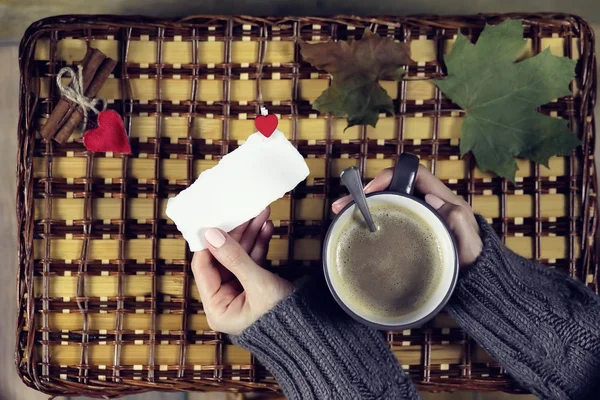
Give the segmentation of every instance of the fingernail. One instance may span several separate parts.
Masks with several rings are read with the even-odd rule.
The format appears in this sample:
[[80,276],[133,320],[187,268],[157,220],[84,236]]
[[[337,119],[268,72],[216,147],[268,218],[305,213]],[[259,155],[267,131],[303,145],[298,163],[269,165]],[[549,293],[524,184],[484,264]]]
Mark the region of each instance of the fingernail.
[[332,207],[338,206],[338,205],[342,204],[342,203],[345,199],[345,197],[343,197],[339,199],[332,203]]
[[205,236],[206,241],[211,245],[216,248],[220,248],[226,241],[226,237],[219,230],[214,228],[211,228],[206,231]]
[[372,180],[364,187],[363,191],[366,193],[368,193],[369,189],[372,185],[373,184],[373,180]]
[[431,194],[427,194],[425,197],[425,201],[436,210],[442,207],[445,203],[443,200],[436,196]]

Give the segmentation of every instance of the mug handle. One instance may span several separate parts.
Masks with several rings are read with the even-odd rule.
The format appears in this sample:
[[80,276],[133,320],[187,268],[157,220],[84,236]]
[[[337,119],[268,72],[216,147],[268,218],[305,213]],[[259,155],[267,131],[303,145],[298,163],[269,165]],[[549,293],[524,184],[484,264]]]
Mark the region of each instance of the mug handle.
[[419,165],[419,158],[413,154],[407,153],[401,153],[398,158],[391,183],[389,189],[391,191],[405,194],[412,195]]

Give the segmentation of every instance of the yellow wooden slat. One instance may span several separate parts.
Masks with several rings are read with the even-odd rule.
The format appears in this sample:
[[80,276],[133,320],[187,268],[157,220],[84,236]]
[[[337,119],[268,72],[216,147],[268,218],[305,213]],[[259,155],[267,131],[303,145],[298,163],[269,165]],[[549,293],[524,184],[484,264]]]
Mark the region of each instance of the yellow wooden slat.
[[325,160],[321,158],[309,158],[305,160],[307,165],[309,169],[309,178],[320,178],[325,177]]
[[296,200],[295,211],[296,216],[296,220],[309,220],[320,221],[323,216],[323,209],[325,200],[322,198],[305,198]]
[[506,202],[506,208],[507,216],[514,217],[526,217],[533,216],[533,197],[528,195],[508,195]]
[[322,118],[303,118],[298,120],[297,124],[297,128],[298,134],[297,135],[299,140],[322,140],[326,139],[327,135],[327,120]]
[[223,123],[221,119],[209,118],[196,117],[193,121],[192,126],[192,137],[198,139],[198,138],[207,139],[222,139],[222,131]]
[[109,78],[104,84],[98,93],[98,97],[101,97],[105,99],[122,99],[121,87],[119,79],[115,78]]
[[160,175],[161,179],[175,180],[180,179],[187,179],[187,161],[179,159],[160,159]]
[[[48,328],[55,331],[64,330],[82,330],[84,321],[83,314],[74,312],[72,313],[50,313],[48,316]],[[116,329],[116,313],[98,314],[100,313],[88,313],[88,330],[112,330]],[[149,314],[142,314],[126,313],[123,317],[123,329],[131,331],[140,330],[147,330],[151,329],[151,322],[152,316]],[[181,314],[156,314],[156,329],[160,331],[165,330],[181,330],[183,318]],[[205,314],[188,314],[187,319],[187,329],[193,331],[210,331]],[[36,329],[40,329],[42,325],[42,316],[38,313],[35,325]]]
[[[215,360],[215,345],[210,344],[188,344],[186,347],[186,365],[213,365]],[[50,345],[51,363],[55,365],[70,365],[79,364],[80,360],[81,350],[79,346],[68,346]],[[148,365],[149,345],[138,345],[126,344],[121,346],[121,365]],[[96,345],[92,344],[88,348],[89,363],[93,365],[112,365],[114,356],[114,345]],[[164,345],[155,345],[155,355],[154,360],[156,365],[175,365],[179,363],[180,345]],[[235,363],[239,364],[245,361],[244,355],[240,352],[233,351],[228,363]]]
[[565,55],[564,52],[565,38],[550,38],[546,37],[541,39],[540,47],[542,51],[546,49],[546,48],[550,48],[551,53],[556,56],[562,57]]
[[311,104],[315,99],[321,95],[321,93],[329,87],[329,80],[325,79],[299,79],[299,97],[300,99],[309,101]]
[[361,138],[360,126],[356,125],[349,128],[347,128],[348,122],[346,118],[339,118],[333,120],[332,127],[331,138],[335,140],[353,140]]
[[433,125],[434,121],[433,118],[423,117],[406,117],[404,120],[404,139],[427,139],[433,137]]
[[[530,161],[522,159],[515,159],[518,168],[515,175],[517,177],[527,177],[531,175]],[[474,178],[493,178],[497,176],[494,173],[488,172],[483,172],[477,167],[476,167],[473,174]]]
[[425,100],[434,98],[435,92],[435,85],[433,81],[429,80],[414,80],[406,82],[406,100]]
[[49,60],[50,58],[50,40],[48,39],[40,39],[35,42],[34,60]]
[[225,43],[221,41],[207,42],[202,42],[197,43],[198,51],[198,59],[201,64],[214,64],[223,63],[225,59]]
[[163,55],[162,62],[170,64],[188,64],[192,62],[192,42],[186,41],[180,41],[178,42],[174,41],[167,41],[162,43],[162,49]]
[[156,137],[158,127],[160,122],[160,137],[169,137],[173,143],[180,139],[186,139],[188,132],[188,119],[184,117],[164,117],[160,120],[156,117],[146,117],[134,116],[131,120],[131,137],[144,138],[152,138]]
[[249,365],[251,362],[251,353],[244,349],[240,347],[229,345],[225,345],[223,352],[223,360],[226,365]]
[[[288,41],[268,41],[264,43],[266,45],[264,63],[284,63],[293,62],[294,58],[294,42]],[[232,44],[232,63],[253,63],[258,62],[259,48],[259,42],[255,41],[234,41]]]
[[[438,364],[454,364],[460,362],[462,354],[462,346],[458,344],[453,344],[449,345],[432,345],[430,363],[435,365]],[[407,346],[394,346],[392,350],[401,365],[419,365],[421,362],[422,350],[422,346],[418,345],[411,345]]]
[[266,41],[266,46],[265,63],[289,63],[294,61],[294,42],[290,41]]
[[218,161],[216,160],[195,160],[194,163],[193,167],[194,171],[194,176],[196,177],[200,175],[200,173],[217,165]]
[[411,59],[417,62],[421,62],[434,61],[436,58],[436,46],[434,40],[410,40]]
[[46,176],[46,159],[43,157],[33,157],[33,177],[38,178]]
[[561,176],[565,175],[568,171],[566,168],[565,157],[551,157],[549,161],[549,169],[542,165],[540,165],[540,176],[548,177],[551,176]]
[[396,127],[395,118],[393,117],[384,117],[379,119],[375,128],[369,125],[367,127],[367,134],[368,138],[372,140],[377,139],[396,139],[397,135],[395,127]]
[[188,132],[188,117],[171,117],[167,116],[162,118],[161,132],[160,137],[170,137],[172,142],[176,142],[177,139],[182,138],[187,138]]
[[157,42],[151,41],[147,41],[131,40],[128,44],[127,62],[134,63],[157,63],[157,48],[158,50]]
[[127,219],[144,220],[154,218],[154,199],[148,198],[129,198],[126,203],[127,207]]
[[437,160],[436,176],[441,179],[462,179],[466,177],[468,167],[464,161],[465,160]]
[[403,365],[415,365],[420,364],[421,357],[422,353],[422,346],[418,345],[411,345],[409,346],[394,346],[392,349],[393,354],[395,355],[399,363]]
[[75,39],[61,39],[57,44],[56,52],[57,59],[66,61],[69,65],[75,61],[81,61],[84,57],[87,50],[87,46],[85,40]]
[[[87,260],[106,260],[117,259],[118,255],[118,240],[114,239],[94,239],[89,241],[87,256]],[[70,239],[51,239],[51,258],[68,260],[77,259],[81,257],[82,240]],[[152,254],[152,239],[130,239],[126,241],[125,254],[125,259],[143,260],[151,258]],[[185,242],[181,239],[164,239],[158,239],[158,257],[162,259],[170,260],[183,258]],[[39,260],[43,254],[43,239],[34,239],[34,257]]]
[[[261,89],[264,102],[265,101],[279,101],[290,100],[292,97],[292,81],[288,79],[284,79],[280,80],[261,80]],[[231,99],[234,101],[251,101],[256,99],[258,94],[257,89],[257,82],[253,80],[231,80]]]
[[[83,219],[84,199],[60,198],[52,199],[52,218],[60,220],[74,220]],[[121,218],[121,199],[115,198],[96,198],[91,201],[92,207],[92,217],[99,220],[116,219]],[[131,198],[126,201],[127,207],[127,212],[126,217],[132,219],[149,219],[153,217],[153,200],[148,198]],[[51,217],[45,213],[46,201],[43,199],[35,199],[35,218],[38,219]]]
[[[171,64],[183,64],[192,62],[192,42],[163,42],[163,62]],[[157,53],[156,42],[150,41],[134,41],[130,42],[128,53],[128,62],[137,63],[152,63],[156,62]],[[197,42],[198,56],[198,62],[202,64],[216,64],[224,62],[224,42]],[[57,59],[69,61],[82,59],[85,54],[85,41],[77,39],[62,39],[57,46]],[[95,39],[90,41],[90,46],[101,51],[108,57],[119,60],[119,42],[115,40]],[[42,39],[36,42],[35,60],[49,60],[49,40]],[[269,55],[270,58],[284,57],[288,58],[289,48],[281,45],[282,54],[277,53],[276,44]]]
[[143,138],[156,137],[156,117],[142,117],[135,115],[131,117],[131,127],[130,131],[131,137],[138,138]]
[[580,42],[579,38],[575,37],[571,39],[573,41],[571,42],[572,48],[572,59],[577,60],[579,60],[580,56]]
[[[161,84],[159,81],[152,79],[141,79],[135,78],[133,79],[129,79],[129,84],[131,88],[131,94],[134,99],[145,100],[154,100],[158,98],[157,93],[157,83],[160,87],[162,89],[169,85],[169,81]],[[189,98],[189,91],[187,91],[180,97],[185,98]],[[174,84],[177,85],[181,81]],[[184,84],[187,83],[183,81]]]
[[163,100],[178,101],[184,101],[190,99],[192,94],[192,81],[187,79],[163,79],[161,82],[161,95]]
[[283,198],[277,200],[270,205],[271,210],[270,219],[273,220],[290,220],[290,204],[291,200],[288,198]]
[[223,99],[223,82],[220,80],[202,80],[198,82],[196,95],[198,100],[205,101],[218,101]]
[[258,61],[258,57],[259,45],[257,41],[233,41],[231,44],[231,61],[234,63],[253,63]]
[[85,177],[86,173],[87,158],[79,157],[59,157],[52,160],[52,173],[54,177],[59,178],[68,178]]
[[473,196],[473,208],[474,212],[478,213],[487,218],[495,218],[499,217],[500,213],[499,206],[499,196]]
[[268,253],[267,255],[267,259],[272,260],[287,260],[288,254],[288,239],[279,239],[275,238],[271,240]]
[[[560,259],[568,257],[568,238],[564,237],[556,236],[545,236],[541,237],[540,250],[540,254],[541,258],[546,259]],[[580,238],[577,236],[575,240],[574,252],[577,259],[580,255]]]
[[507,247],[514,251],[516,253],[526,258],[533,258],[533,239],[530,237],[506,237],[506,243]]
[[[540,205],[540,214],[542,218],[555,217],[560,217],[568,215],[567,202],[567,197],[559,194],[545,194],[541,196]],[[534,216],[533,211],[533,197],[529,195],[507,195],[506,205],[508,217],[529,217]],[[489,196],[474,196],[473,203],[475,211],[489,218],[494,218],[499,217],[499,197],[494,195]]]
[[[568,215],[568,196],[559,194],[545,194],[540,196],[540,212],[542,217],[559,217]],[[579,208],[577,203],[576,210],[580,209]],[[575,216],[579,213],[575,212]]]
[[[92,297],[109,297],[118,295],[118,276],[112,275],[101,276],[97,275],[92,275],[85,278],[86,283],[85,288],[84,295]],[[125,275],[123,278],[123,292],[125,296],[150,296],[152,288],[152,277],[149,275]],[[77,288],[78,276],[52,276],[48,278],[50,283],[49,290],[49,297],[73,297],[77,296]],[[177,275],[162,275],[156,277],[158,293],[175,297],[183,297],[183,275],[179,274]],[[35,277],[35,296],[39,298],[42,294],[43,281],[41,277]]]
[[156,160],[152,159],[133,158],[129,159],[128,168],[128,177],[132,178],[143,179],[155,179],[155,166]]
[[463,118],[455,117],[439,117],[439,130],[438,135],[440,139],[459,139],[461,136],[462,125],[464,120]]

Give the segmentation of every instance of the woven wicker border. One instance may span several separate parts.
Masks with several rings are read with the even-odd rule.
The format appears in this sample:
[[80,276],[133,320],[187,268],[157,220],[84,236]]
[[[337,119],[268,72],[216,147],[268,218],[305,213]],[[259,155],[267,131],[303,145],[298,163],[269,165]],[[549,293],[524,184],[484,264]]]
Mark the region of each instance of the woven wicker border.
[[[118,396],[154,390],[171,391],[224,390],[277,390],[277,386],[269,383],[224,380],[215,375],[214,379],[183,379],[166,383],[128,380],[123,379],[118,383],[96,381],[78,382],[62,380],[55,376],[42,377],[34,347],[36,342],[33,321],[36,310],[32,296],[33,290],[34,184],[32,163],[35,143],[34,124],[38,88],[32,86],[33,57],[36,39],[59,32],[67,32],[71,30],[133,27],[175,29],[180,28],[205,27],[216,21],[226,24],[228,33],[233,23],[257,26],[307,24],[322,24],[364,26],[382,25],[405,29],[429,27],[440,30],[463,28],[481,29],[485,23],[496,23],[508,18],[523,18],[526,25],[541,29],[563,29],[576,32],[581,41],[578,74],[583,84],[580,88],[581,100],[569,105],[580,108],[581,120],[575,122],[582,125],[579,129],[583,144],[577,155],[583,161],[582,193],[584,232],[598,232],[598,208],[596,197],[588,194],[597,192],[597,183],[593,164],[589,155],[593,154],[595,135],[593,112],[596,95],[596,66],[593,45],[594,35],[588,24],[579,17],[560,14],[541,13],[537,14],[516,14],[460,16],[359,17],[349,16],[319,17],[193,16],[181,19],[158,19],[141,17],[95,16],[71,15],[48,18],[34,23],[28,28],[21,43],[19,60],[21,73],[20,110],[18,133],[19,139],[17,174],[17,216],[19,233],[18,248],[19,269],[18,274],[18,312],[15,359],[20,377],[29,386],[52,395],[86,395],[95,397]],[[514,382],[504,376],[492,379],[473,379],[470,375],[471,370],[470,359],[465,359],[462,376],[441,382],[429,380],[429,357],[431,350],[429,342],[425,339],[422,375],[412,377],[421,389],[434,391],[445,390],[483,390],[520,391]],[[598,250],[584,246],[583,270],[597,278]],[[508,231],[503,203],[503,217],[502,232]],[[570,175],[571,185],[577,185],[577,176]],[[598,291],[596,279],[589,286]],[[395,334],[390,331],[388,339],[393,342]],[[471,340],[465,337],[466,347],[470,346]],[[470,187],[475,187],[471,174]],[[539,252],[539,243],[533,247]],[[574,207],[572,196],[570,208]],[[573,232],[575,222],[571,221]]]

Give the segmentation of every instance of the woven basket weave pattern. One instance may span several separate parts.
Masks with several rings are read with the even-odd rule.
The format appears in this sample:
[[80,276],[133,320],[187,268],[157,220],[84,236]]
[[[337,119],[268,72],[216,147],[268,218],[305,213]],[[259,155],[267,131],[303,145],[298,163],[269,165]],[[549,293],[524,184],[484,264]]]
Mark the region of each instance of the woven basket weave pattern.
[[[16,355],[19,372],[27,384],[50,394],[102,396],[115,396],[151,390],[277,390],[275,380],[249,353],[228,343],[225,335],[209,330],[190,270],[191,255],[174,224],[164,215],[166,200],[191,184],[201,171],[211,167],[255,130],[252,122],[262,104],[281,118],[279,127],[305,156],[311,172],[308,180],[271,206],[275,235],[269,253],[268,268],[291,279],[320,269],[320,243],[330,219],[330,202],[345,193],[338,174],[352,164],[359,167],[366,182],[382,169],[393,165],[398,152],[412,152],[453,190],[471,203],[516,252],[567,272],[597,292],[597,211],[593,114],[596,79],[592,32],[586,23],[575,16],[540,14],[533,15],[450,17],[392,17],[276,18],[197,16],[174,21],[129,17],[64,16],[41,20],[28,29],[20,47],[21,85],[18,168],[19,274],[19,314]],[[572,96],[542,107],[544,114],[567,119],[584,145],[569,157],[551,159],[549,168],[520,160],[516,185],[478,170],[470,157],[460,160],[458,147],[463,113],[438,90],[430,79],[444,75],[443,56],[449,52],[458,30],[475,39],[486,22],[496,23],[508,17],[525,19],[527,49],[522,57],[530,56],[549,46],[554,53],[579,60]],[[329,84],[329,76],[302,61],[297,41],[360,38],[365,27],[410,44],[415,63],[409,66],[409,81],[381,83],[394,100],[396,116],[381,116],[377,127],[354,127],[344,132],[346,121],[318,114],[310,104]],[[119,62],[100,94],[123,116],[131,142],[133,155],[89,154],[81,144],[79,131],[64,145],[43,141],[38,132],[59,98],[54,78],[61,67],[79,62],[88,45],[99,49]],[[444,313],[421,329],[387,333],[393,351],[421,389],[520,390],[493,360]]]

